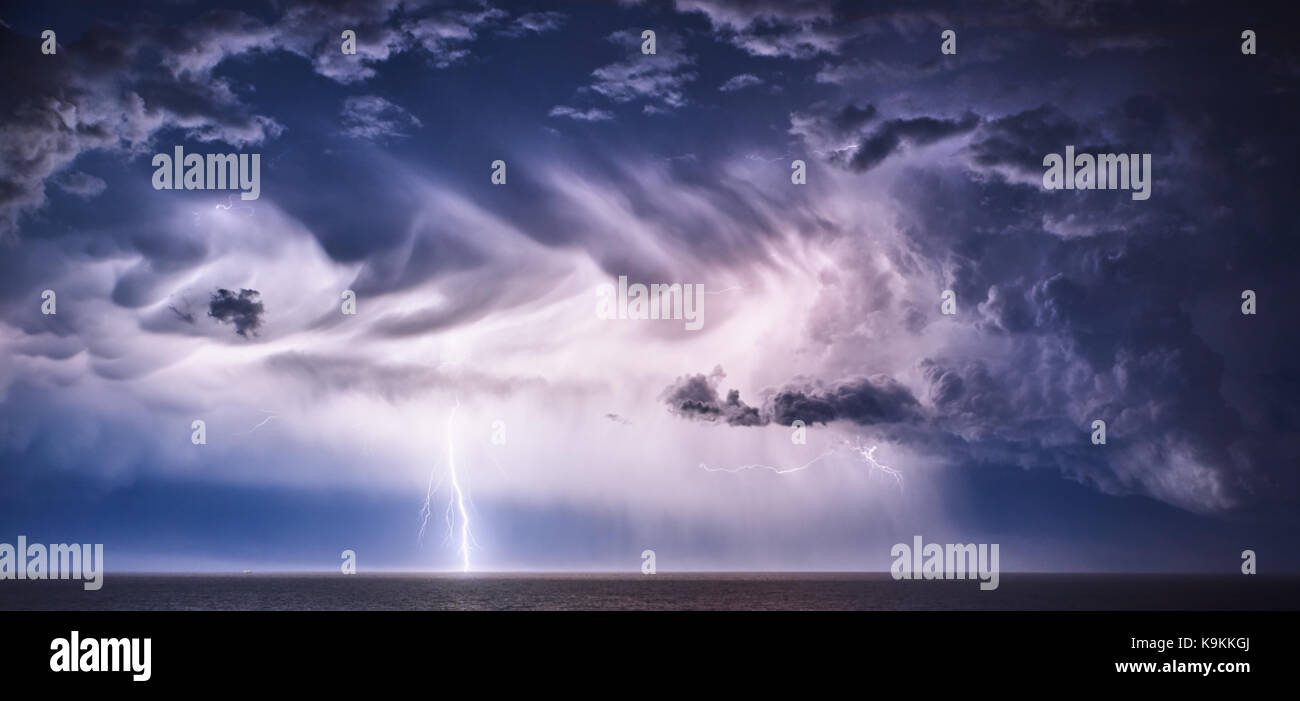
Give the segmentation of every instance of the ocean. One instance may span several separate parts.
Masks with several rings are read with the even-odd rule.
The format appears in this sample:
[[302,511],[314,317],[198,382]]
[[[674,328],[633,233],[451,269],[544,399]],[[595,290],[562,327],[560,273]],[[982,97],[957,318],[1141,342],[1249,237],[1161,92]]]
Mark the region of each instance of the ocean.
[[707,573],[643,575],[639,573],[501,574],[110,574],[99,591],[85,592],[80,581],[0,581],[0,610],[291,610],[1029,610],[1052,611],[1089,610],[1300,610],[1300,576],[1132,574],[1002,574],[997,590],[981,591],[976,580],[895,581],[886,573]]

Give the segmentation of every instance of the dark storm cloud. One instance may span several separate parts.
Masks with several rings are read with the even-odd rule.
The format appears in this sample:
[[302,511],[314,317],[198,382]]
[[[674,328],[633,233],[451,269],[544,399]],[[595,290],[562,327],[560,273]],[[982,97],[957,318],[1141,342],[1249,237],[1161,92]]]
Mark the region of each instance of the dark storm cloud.
[[878,122],[879,112],[875,105],[848,103],[836,107],[822,101],[807,109],[790,114],[790,133],[800,137],[810,147],[819,152],[827,152],[826,161],[855,172],[865,172],[877,166],[889,157],[909,146],[925,146],[943,139],[971,132],[980,125],[980,117],[970,110],[955,118],[935,116],[900,117]]
[[[1300,403],[1295,402],[1300,367],[1292,350],[1300,341],[1295,324],[1240,314],[1240,291],[1248,287],[1274,299],[1294,299],[1297,258],[1289,184],[1300,181],[1296,159],[1273,154],[1295,152],[1296,136],[1286,116],[1296,112],[1296,54],[1292,43],[1259,57],[1233,56],[1235,32],[1202,41],[1219,49],[1189,47],[1176,57],[1146,61],[1147,88],[1088,105],[1033,105],[989,118],[972,136],[970,179],[909,174],[893,190],[910,221],[903,226],[916,261],[950,284],[963,302],[963,318],[1007,344],[1002,352],[960,347],[921,361],[926,421],[907,425],[914,446],[927,445],[967,461],[1046,466],[1115,494],[1144,494],[1191,510],[1214,511],[1255,502],[1294,500],[1298,489],[1293,466],[1300,451]],[[1154,199],[1140,205],[1106,192],[1046,193],[1041,190],[1042,158],[1070,144],[1081,152],[1154,153]],[[1124,50],[1143,46],[1106,38],[1125,34],[1096,19],[1097,4],[1042,7],[1041,25],[1069,28],[1072,45]],[[1094,418],[1107,420],[1109,444],[1095,447],[1086,440]],[[828,109],[820,134],[843,135]],[[1252,95],[1250,108],[1222,97],[1229,94]],[[1228,23],[1197,21],[1199,26],[1189,37]],[[983,177],[999,168],[1021,180]],[[1199,17],[1206,11],[1199,5],[1182,8]],[[721,405],[715,392],[703,406],[707,408]],[[837,146],[828,136],[821,147]]]
[[978,304],[977,311],[985,318],[976,324],[983,331],[990,333],[1015,333],[1029,330],[1036,322],[1035,313],[1029,297],[1030,292],[1015,283],[995,284],[989,286],[986,300]]
[[946,138],[971,131],[979,124],[979,117],[973,113],[968,112],[959,118],[951,119],[924,117],[888,120],[871,132],[852,151],[838,153],[832,160],[857,172],[865,172],[877,166],[889,156],[902,150],[904,145],[924,146]]
[[[342,0],[289,3],[274,22],[227,8],[210,9],[175,25],[137,21],[128,33],[106,23],[93,25],[80,36],[60,35],[58,60],[31,61],[37,40],[0,27],[0,60],[5,65],[27,67],[15,73],[7,86],[6,109],[0,113],[0,159],[7,165],[0,173],[0,240],[16,236],[19,218],[45,204],[45,183],[87,151],[111,151],[132,157],[144,155],[159,131],[178,127],[188,139],[229,144],[238,148],[261,144],[283,133],[284,126],[270,116],[259,114],[241,99],[241,86],[213,71],[227,59],[283,50],[309,60],[317,73],[340,83],[355,83],[375,76],[375,66],[400,52],[414,52],[439,68],[459,62],[484,29],[500,25],[509,17],[504,11],[472,3],[449,7],[440,3]],[[387,120],[376,124],[373,118],[352,126],[365,139],[394,127],[419,125],[408,115],[387,111]],[[558,20],[550,14],[533,13],[517,19],[528,32],[543,32]],[[357,56],[342,55],[339,27],[349,27],[358,32]]]
[[1026,174],[1042,176],[1042,159],[1049,153],[1062,152],[1066,144],[1078,144],[1080,137],[1079,124],[1055,107],[1046,105],[991,121],[981,130],[979,140],[972,143],[969,149],[976,164],[987,167],[1006,166]]
[[721,421],[734,426],[754,426],[766,424],[767,420],[760,416],[758,410],[741,401],[737,390],[730,390],[724,400],[719,396],[717,386],[726,375],[718,366],[708,375],[699,374],[681,377],[663,391],[660,397],[668,406],[670,412],[688,419],[713,422]]
[[[1146,494],[1187,508],[1212,509],[1296,494],[1295,456],[1300,454],[1298,328],[1285,317],[1299,266],[1294,231],[1296,43],[1265,36],[1258,57],[1235,54],[1240,15],[1209,23],[1203,5],[1140,8],[1166,22],[1172,45],[1127,38],[1137,21],[1130,3],[1039,3],[952,15],[983,26],[1063,29],[992,68],[1013,91],[989,93],[971,87],[960,62],[945,63],[942,91],[909,86],[897,99],[858,92],[800,103],[789,130],[845,167],[865,172],[910,146],[970,133],[969,151],[946,172],[903,172],[889,193],[903,241],[888,254],[908,278],[932,279],[957,292],[964,337],[920,360],[920,380],[909,389],[879,377],[782,388],[756,409],[703,375],[683,379],[664,400],[681,415],[739,426],[800,420],[895,425],[922,446],[938,446],[973,460],[1049,466],[1112,492]],[[243,148],[283,135],[280,122],[251,105],[251,88],[215,69],[221,62],[279,51],[305,59],[319,75],[349,86],[367,80],[388,57],[407,51],[432,66],[466,65],[474,41],[527,23],[477,5],[428,8],[394,2],[285,4],[282,16],[260,18],[221,9],[165,29],[137,23],[127,32],[101,26],[61,40],[58,60],[33,61],[35,38],[0,31],[0,55],[14,70],[0,121],[0,238],[16,234],[21,216],[41,210],[47,183],[74,183],[78,172],[99,178],[78,156],[100,151],[141,161],[165,130]],[[720,140],[685,120],[671,127],[701,155],[654,172],[622,147],[580,176],[621,223],[636,223],[671,260],[652,259],[610,235],[611,226],[512,163],[511,184],[488,209],[552,250],[581,247],[608,272],[671,280],[692,265],[722,268],[768,257],[768,243],[787,231],[812,244],[850,236],[811,204],[771,199],[744,181],[727,180],[716,154],[698,146]],[[427,195],[368,152],[344,152],[322,137],[330,152],[280,163],[277,178],[302,185],[276,193],[276,203],[309,228],[334,260],[360,264],[353,289],[364,296],[409,288],[447,270],[488,272],[442,289],[452,302],[378,317],[376,332],[402,337],[471,322],[529,295],[521,269],[488,265],[502,251],[476,245],[475,232],[455,232],[421,209]],[[689,105],[695,71],[710,90],[741,70],[764,76],[776,57],[838,61],[869,28],[937,44],[938,2],[869,11],[849,4],[700,1],[678,6],[721,38],[758,57],[755,65],[718,65],[669,49],[660,62],[640,62],[639,37],[628,37],[626,60],[604,65],[581,96],[611,108],[575,107],[557,116],[603,120],[621,105],[662,110]],[[177,303],[167,312],[165,276],[193,268],[210,254],[202,238],[170,222],[124,222],[87,241],[46,226],[0,262],[4,319],[27,335],[16,352],[66,359],[78,351],[70,336],[97,323],[96,311],[66,301],[99,293],[82,280],[69,280],[57,319],[37,316],[32,294],[67,271],[111,259],[118,274],[111,301],[136,310],[156,306],[163,331],[191,323],[196,313]],[[1069,144],[1078,150],[1154,153],[1156,180],[1152,200],[1140,204],[1110,192],[1043,193],[1041,158]],[[403,371],[361,380],[342,366],[281,361],[283,373],[327,378],[340,388],[380,386],[396,392],[409,377]],[[933,302],[889,289],[871,298],[907,311],[903,328],[918,335],[937,322]],[[1148,50],[1139,64],[1111,65],[1095,54],[1035,72],[1037,54]],[[858,308],[811,333],[829,348],[880,308]],[[1106,418],[1112,442],[1101,452],[1085,443],[1091,418]],[[240,295],[228,291],[235,333],[254,332],[261,318],[236,310]],[[358,30],[358,58],[338,52],[338,27],[349,22]],[[1236,307],[1246,287],[1260,293],[1261,315],[1244,318]],[[110,347],[89,354],[103,376],[137,371],[111,366]],[[1043,105],[1045,97],[1078,89],[1085,96]],[[868,282],[870,273],[847,265],[842,273]],[[963,33],[962,61],[976,49]],[[1112,93],[1094,100],[1093,82]],[[604,55],[573,76],[612,59]],[[831,380],[865,372],[857,366]]]
[[966,385],[960,374],[937,366],[933,361],[927,359],[921,364],[926,379],[930,384],[930,400],[937,406],[947,406],[962,398],[966,392]]
[[799,137],[809,146],[818,151],[839,151],[854,141],[861,139],[867,125],[874,121],[879,115],[878,109],[872,104],[859,105],[851,103],[835,106],[825,101],[819,101],[802,110],[791,113],[789,133]]
[[[248,103],[260,96],[254,85],[228,77],[226,70],[277,51],[309,60],[314,71],[340,84],[355,84],[374,76],[381,62],[406,51],[439,68],[459,63],[487,30],[516,26],[532,35],[552,30],[562,19],[554,13],[531,13],[510,21],[508,13],[476,3],[380,2],[297,2],[286,5],[281,14],[263,15],[226,9],[196,10],[174,22],[133,18],[128,32],[100,23],[78,36],[61,32],[58,60],[29,61],[38,41],[6,30],[0,51],[6,65],[31,65],[16,74],[8,90],[8,108],[0,113],[0,240],[16,237],[21,217],[42,212],[47,184],[56,182],[74,194],[93,195],[99,175],[85,164],[85,156],[144,164],[163,135],[245,149],[266,144],[285,134],[281,122]],[[351,289],[372,296],[413,286],[443,272],[482,267],[495,251],[468,244],[473,231],[451,231],[445,218],[427,216],[426,194],[417,180],[360,143],[354,148],[334,148],[335,133],[319,136],[327,147],[308,153],[288,147],[262,161],[286,187],[276,189],[274,205],[306,224],[332,260],[363,263]],[[159,217],[100,227],[93,239],[80,240],[77,227],[55,229],[62,244],[46,256],[30,245],[0,262],[5,311],[21,306],[32,285],[47,285],[87,259],[143,257],[120,274],[112,289],[112,301],[127,308],[145,310],[175,291],[175,275],[199,264],[215,252],[201,233]],[[383,141],[420,133],[421,122],[400,105],[379,96],[362,94],[343,98],[343,133],[360,139]],[[399,335],[427,332],[483,317],[497,300],[525,299],[526,294],[477,294],[470,289],[493,289],[480,283],[469,286],[450,309],[426,309],[380,319],[379,331]],[[141,330],[191,335],[195,312],[173,305],[143,312]],[[86,329],[81,307],[69,307],[54,320],[19,318],[34,331]],[[340,54],[340,26],[357,30],[357,56]],[[564,233],[526,217],[528,234],[543,238]],[[512,192],[528,200],[538,201],[517,172],[512,172]],[[131,197],[132,184],[115,190]]]
[[[1300,412],[1293,398],[1300,369],[1290,349],[1300,342],[1295,325],[1240,314],[1241,289],[1270,290],[1268,297],[1294,298],[1298,246],[1288,237],[1293,199],[1282,184],[1300,180],[1296,160],[1269,155],[1294,151],[1297,136],[1282,116],[1296,111],[1296,51],[1289,46],[1243,70],[1249,58],[1189,50],[1174,57],[1155,51],[1146,84],[1088,104],[1033,105],[964,121],[972,138],[964,157],[968,178],[913,171],[901,176],[891,189],[902,210],[907,262],[956,291],[961,305],[957,321],[999,341],[994,354],[983,344],[953,347],[920,360],[918,421],[897,424],[897,434],[955,459],[1049,467],[1113,494],[1144,494],[1195,511],[1218,511],[1254,502],[1296,499],[1297,476],[1286,468],[1300,452]],[[1155,181],[1152,200],[1139,204],[1112,192],[1045,193],[1041,187],[1043,155],[1062,152],[1067,144],[1082,152],[1152,153]],[[815,106],[791,115],[791,132],[845,164],[871,167],[908,140],[895,120],[835,120],[859,102],[843,107]],[[1095,37],[1097,48],[1123,50],[1124,41],[1108,42],[1106,26],[1064,9],[1043,22],[1069,28],[1075,37]],[[838,416],[822,392],[785,391],[764,407],[797,406],[806,417]],[[1109,442],[1103,449],[1087,440],[1094,418],[1107,421]],[[929,303],[908,322],[919,334],[936,316]],[[1223,94],[1251,94],[1252,108],[1223,103]],[[951,130],[919,122],[920,141]],[[716,416],[716,391],[701,413]]]
[[859,106],[852,104],[847,104],[831,117],[831,123],[839,133],[851,133],[878,117],[878,111],[874,105]]
[[224,289],[218,289],[211,297],[209,304],[209,316],[223,323],[230,323],[234,325],[236,333],[247,338],[250,332],[254,335],[262,324],[262,317],[265,310],[256,290],[242,289],[237,293]]
[[1044,155],[1063,152],[1066,145],[1074,145],[1076,153],[1151,153],[1163,156],[1172,152],[1174,132],[1182,126],[1171,121],[1168,104],[1152,95],[1139,94],[1127,97],[1101,114],[1090,115],[1086,121],[1067,115],[1057,107],[1045,105],[989,121],[980,128],[968,148],[972,163],[980,168],[1002,169],[1036,180],[1042,180]]
[[847,381],[825,391],[813,386],[781,389],[770,400],[772,419],[778,424],[789,425],[796,420],[801,420],[808,424],[847,421],[859,425],[900,422],[915,416],[918,405],[910,390],[891,378],[877,375],[872,377]]
[[661,396],[671,413],[693,420],[721,421],[734,426],[761,426],[773,422],[787,426],[800,419],[807,424],[846,421],[859,425],[900,422],[913,417],[919,405],[908,389],[890,378],[881,375],[850,380],[828,389],[813,385],[789,386],[773,393],[762,410],[747,405],[740,399],[738,390],[730,389],[723,399],[717,389],[725,375],[719,366],[708,375],[700,374],[682,377],[665,389]]
[[167,127],[181,128],[192,138],[204,141],[221,141],[238,146],[261,142],[281,129],[274,119],[252,113],[231,91],[226,81],[192,71],[174,78],[163,62],[150,67],[137,60],[144,52],[157,50],[148,28],[129,34],[96,26],[80,36],[64,38],[57,61],[30,61],[28,40],[8,29],[0,30],[0,60],[6,65],[28,65],[8,90],[7,108],[0,116],[0,158],[7,164],[0,176],[0,237],[15,237],[20,216],[45,204],[45,181],[64,170],[85,151],[103,150],[139,155],[156,132]]
[[[959,446],[974,457],[1010,450],[1017,462],[1058,465],[1065,472],[1113,493],[1145,493],[1192,510],[1214,510],[1259,500],[1295,498],[1296,478],[1275,466],[1293,460],[1300,442],[1295,401],[1276,389],[1300,374],[1293,355],[1276,351],[1300,341],[1293,325],[1257,324],[1238,310],[1241,289],[1269,289],[1288,298],[1294,291],[1295,244],[1277,245],[1274,233],[1289,226],[1289,200],[1275,186],[1299,177],[1295,161],[1265,155],[1296,137],[1278,116],[1295,108],[1296,93],[1269,88],[1284,75],[1285,57],[1275,57],[1246,76],[1214,65],[1176,67],[1212,84],[1230,83],[1268,102],[1244,113],[1226,109],[1204,89],[1176,95],[1129,94],[1080,114],[1045,105],[987,121],[969,146],[971,168],[1016,177],[956,181],[911,174],[895,191],[917,220],[905,229],[916,251],[949,272],[952,287],[971,310],[976,328],[1008,338],[1009,349],[1002,359],[965,357],[959,352],[921,362],[937,426],[965,439]],[[1042,158],[1070,143],[1081,152],[1153,152],[1154,198],[1141,206],[1100,191],[1058,197],[1041,190]],[[1106,453],[1075,448],[1094,418],[1107,421]]]
[[[1177,298],[1169,293],[1171,280],[1130,278],[1122,269],[1155,270],[1162,266],[1157,259],[1145,259],[1148,246],[1135,242],[1114,248],[1091,269],[1085,247],[1115,245],[1112,241],[1059,242],[1048,236],[1033,246],[1043,258],[1037,273],[1005,269],[997,260],[1018,238],[983,248],[980,255],[967,263],[971,272],[971,295],[978,302],[979,324],[1011,337],[1011,350],[999,359],[972,358],[955,352],[950,359],[922,361],[936,428],[967,438],[964,448],[976,459],[985,451],[1002,451],[1015,444],[1016,460],[1053,464],[1115,493],[1146,492],[1190,508],[1219,508],[1244,496],[1247,485],[1227,447],[1240,436],[1241,422],[1214,389],[1223,383],[1223,363],[1194,332]],[[1093,419],[1106,420],[1110,440],[1104,460],[1097,454],[1073,457],[1065,446],[1080,446]],[[1025,288],[1017,288],[1017,280],[1027,276],[1039,278]]]

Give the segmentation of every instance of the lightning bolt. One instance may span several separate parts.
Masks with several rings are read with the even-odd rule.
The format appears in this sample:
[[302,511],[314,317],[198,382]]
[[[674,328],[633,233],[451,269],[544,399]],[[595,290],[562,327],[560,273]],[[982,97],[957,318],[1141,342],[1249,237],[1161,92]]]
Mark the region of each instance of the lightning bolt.
[[268,423],[272,420],[278,417],[270,412],[263,411],[267,416],[259,423],[247,431],[241,432],[235,435],[243,435],[250,434]]
[[736,473],[744,471],[760,469],[767,470],[780,475],[803,471],[829,455],[837,452],[840,448],[847,447],[855,454],[874,469],[892,478],[901,491],[904,485],[903,475],[897,470],[877,461],[874,456],[877,449],[875,445],[868,447],[860,440],[854,443],[845,440],[842,445],[827,450],[811,460],[799,466],[786,468],[762,464],[747,464],[729,468],[711,467],[701,462],[699,468],[709,472],[719,472]]
[[[455,417],[460,405],[457,397],[455,405],[449,414],[446,429],[447,455],[447,470],[445,474],[450,477],[451,492],[445,514],[448,531],[448,541],[455,535],[459,542],[458,552],[462,561],[462,571],[470,572],[470,555],[471,543],[476,544],[470,528],[470,518],[467,503],[468,499],[461,485],[456,463],[455,437],[454,428]],[[432,513],[432,498],[443,482],[436,465],[431,472],[424,502],[420,512],[421,524],[417,540],[421,542]],[[459,529],[454,513],[459,515]],[[434,480],[435,475],[439,475],[436,484]]]
[[[226,210],[227,211],[233,209],[233,195],[228,195],[227,202],[225,205],[219,204],[214,205],[214,209]],[[241,206],[241,210],[247,210],[252,217],[253,212],[253,207],[250,205]]]
[[898,470],[882,464],[875,460],[874,456],[877,446],[873,445],[868,449],[863,442],[859,442],[853,445],[853,449],[862,459],[870,464],[874,468],[893,478],[901,491],[904,485],[902,474]]
[[783,468],[760,464],[750,464],[738,466],[730,468],[713,468],[703,463],[698,466],[708,472],[723,472],[734,473],[754,469],[763,469],[771,471],[777,474],[786,474],[801,471],[836,451],[832,449],[824,452],[815,458],[804,464],[793,468]]
[[448,457],[449,472],[455,501],[460,517],[460,551],[463,563],[463,571],[468,572],[470,568],[469,550],[470,544],[470,524],[469,515],[465,505],[465,498],[459,482],[455,461],[454,426],[455,415],[460,405],[457,397],[455,406],[449,415],[447,427]]
[[[430,473],[426,493],[426,498],[420,512],[421,524],[417,538],[417,542],[421,542],[427,526],[429,518],[432,512],[431,507],[432,498],[441,484],[442,477],[436,464],[434,468]],[[434,479],[436,475],[438,477],[436,484]]]

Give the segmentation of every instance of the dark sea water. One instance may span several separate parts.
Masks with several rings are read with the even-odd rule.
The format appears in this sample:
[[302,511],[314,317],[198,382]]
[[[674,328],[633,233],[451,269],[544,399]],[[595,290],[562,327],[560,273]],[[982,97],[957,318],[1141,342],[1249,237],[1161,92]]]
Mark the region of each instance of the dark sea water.
[[977,581],[893,581],[888,574],[825,573],[603,574],[358,574],[296,574],[196,575],[108,574],[100,591],[85,592],[80,581],[0,581],[0,610],[662,610],[1300,610],[1300,576],[1004,574],[996,591],[980,591]]

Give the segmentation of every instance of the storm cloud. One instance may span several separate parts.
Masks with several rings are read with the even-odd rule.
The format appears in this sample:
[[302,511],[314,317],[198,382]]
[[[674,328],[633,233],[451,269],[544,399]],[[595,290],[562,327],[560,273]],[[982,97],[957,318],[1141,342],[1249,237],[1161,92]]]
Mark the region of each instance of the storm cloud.
[[211,297],[209,304],[209,316],[223,323],[233,324],[237,334],[246,338],[251,334],[255,336],[263,321],[264,307],[256,290],[242,289],[237,293],[224,289],[218,289]]
[[[605,514],[629,542],[682,523],[684,560],[790,567],[830,542],[849,555],[812,564],[860,567],[861,534],[905,526],[1001,529],[1080,567],[1121,567],[1165,548],[1164,533],[1220,533],[1223,540],[1170,539],[1175,564],[1211,570],[1267,521],[1295,529],[1300,447],[1300,330],[1288,314],[1300,259],[1293,228],[1299,45],[1272,29],[1251,57],[1236,51],[1238,26],[1290,26],[1280,11],[1215,3],[1043,2],[973,6],[722,0],[518,10],[502,4],[383,2],[294,2],[211,10],[170,2],[143,14],[127,4],[18,9],[4,18],[0,55],[13,70],[0,129],[0,461],[24,479],[52,475],[94,487],[162,483],[178,465],[203,489],[232,482],[279,490],[298,506],[313,489],[351,489],[419,507],[454,427],[491,542],[475,554],[503,567],[541,557],[531,532],[562,542],[577,559],[608,545],[615,567],[632,550],[573,527],[566,509]],[[214,192],[153,190],[149,157],[179,144],[189,152],[261,152],[265,190],[254,204]],[[1044,191],[1042,158],[1070,144],[1081,152],[1152,153],[1151,199],[1106,191]],[[619,279],[704,285],[705,327],[597,318],[593,290]],[[852,454],[834,454],[794,480],[729,472],[735,465],[805,465],[821,441],[878,444],[881,461],[909,477],[906,509],[876,492]],[[1096,560],[1071,559],[1079,525],[1122,511],[1136,516],[1103,532]],[[196,416],[208,421],[210,445],[193,452],[187,428]],[[58,55],[39,54],[40,29],[58,19]],[[29,492],[5,481],[1,521]],[[940,30],[958,28],[959,54],[938,54]],[[1065,496],[1075,501],[1050,513],[1014,508]],[[341,27],[358,31],[357,54],[339,52]],[[644,26],[658,31],[658,54],[639,53]],[[812,425],[807,449],[789,441],[794,422]],[[404,560],[426,567],[447,553],[429,549]],[[1107,422],[1107,445],[1090,443],[1092,421]],[[807,187],[790,182],[793,160],[806,162]],[[521,528],[519,510],[532,510],[547,527]],[[43,291],[58,292],[58,314],[42,313]],[[1258,314],[1242,314],[1242,291],[1257,293]],[[496,159],[508,162],[508,183],[490,180]],[[1139,551],[1123,564],[1106,558],[1115,547]],[[956,314],[940,310],[944,292],[954,293]],[[486,439],[499,420],[508,442]],[[383,542],[413,541],[394,529]]]
[[828,389],[812,385],[790,386],[774,391],[762,409],[749,406],[739,399],[739,390],[729,389],[724,398],[719,393],[718,388],[725,375],[719,366],[708,375],[700,374],[680,377],[660,395],[671,413],[691,420],[718,421],[734,426],[761,426],[774,422],[781,425],[791,425],[797,420],[809,424],[845,421],[858,425],[900,422],[916,416],[919,405],[908,389],[890,378],[882,376],[850,380]]
[[670,412],[689,419],[713,422],[719,421],[734,426],[758,426],[767,423],[767,419],[759,415],[758,409],[749,406],[740,400],[738,391],[733,389],[728,391],[724,399],[718,394],[718,386],[726,376],[721,367],[717,367],[709,375],[699,374],[682,377],[663,391],[661,398],[668,406]]

